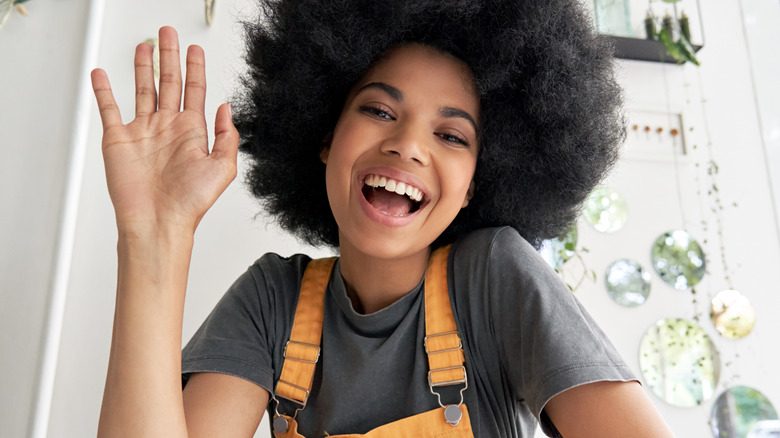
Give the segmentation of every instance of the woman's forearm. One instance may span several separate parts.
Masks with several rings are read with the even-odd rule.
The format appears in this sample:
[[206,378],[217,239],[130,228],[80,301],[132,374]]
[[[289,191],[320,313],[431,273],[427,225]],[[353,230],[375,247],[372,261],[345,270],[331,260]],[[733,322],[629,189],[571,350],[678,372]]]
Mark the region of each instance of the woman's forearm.
[[114,325],[108,371],[98,431],[98,437],[128,436],[137,437],[155,436],[182,437],[187,435],[181,391],[181,338],[184,298],[193,241],[192,233],[156,229],[142,232],[120,232],[118,244],[118,279]]

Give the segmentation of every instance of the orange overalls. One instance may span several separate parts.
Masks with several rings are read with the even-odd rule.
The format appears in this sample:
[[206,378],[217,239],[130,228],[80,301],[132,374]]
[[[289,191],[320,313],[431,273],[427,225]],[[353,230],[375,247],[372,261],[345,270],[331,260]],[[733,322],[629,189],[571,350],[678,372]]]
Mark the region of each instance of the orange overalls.
[[[469,416],[463,400],[463,392],[468,386],[462,344],[452,312],[447,286],[447,262],[449,246],[436,250],[431,256],[425,277],[424,299],[426,334],[424,343],[429,365],[428,381],[431,392],[438,397],[440,408],[395,421],[372,430],[365,434],[336,435],[329,438],[424,438],[428,437],[473,438]],[[317,362],[319,358],[323,319],[325,293],[336,258],[312,260],[305,270],[290,338],[285,347],[283,367],[273,398],[282,397],[301,406],[292,417],[278,413],[278,405],[273,421],[273,430],[276,438],[305,438],[297,432],[296,413],[305,408],[310,391]],[[443,406],[440,398],[434,387],[462,384],[460,404]]]

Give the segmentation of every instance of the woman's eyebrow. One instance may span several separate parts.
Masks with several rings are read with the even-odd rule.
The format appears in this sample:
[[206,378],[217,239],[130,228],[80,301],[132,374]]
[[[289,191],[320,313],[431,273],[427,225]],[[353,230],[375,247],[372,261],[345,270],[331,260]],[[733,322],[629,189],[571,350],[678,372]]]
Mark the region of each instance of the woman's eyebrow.
[[390,97],[399,102],[403,102],[403,93],[397,88],[390,85],[386,83],[380,82],[372,82],[365,85],[359,89],[356,93],[356,95],[359,94],[365,90],[373,88],[378,89],[384,92],[390,96]]
[[449,107],[442,107],[439,111],[440,115],[447,118],[462,118],[468,121],[472,126],[476,132],[479,132],[475,119],[467,112],[463,110],[457,108]]

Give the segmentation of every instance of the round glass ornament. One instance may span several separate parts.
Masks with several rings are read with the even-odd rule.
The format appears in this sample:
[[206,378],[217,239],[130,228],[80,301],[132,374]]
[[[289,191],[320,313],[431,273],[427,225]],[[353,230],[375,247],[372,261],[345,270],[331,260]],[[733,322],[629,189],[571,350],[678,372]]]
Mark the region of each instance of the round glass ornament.
[[655,241],[651,249],[651,260],[654,269],[666,283],[678,290],[686,290],[698,284],[704,276],[706,269],[705,257],[700,245],[685,230],[674,230],[662,234]]

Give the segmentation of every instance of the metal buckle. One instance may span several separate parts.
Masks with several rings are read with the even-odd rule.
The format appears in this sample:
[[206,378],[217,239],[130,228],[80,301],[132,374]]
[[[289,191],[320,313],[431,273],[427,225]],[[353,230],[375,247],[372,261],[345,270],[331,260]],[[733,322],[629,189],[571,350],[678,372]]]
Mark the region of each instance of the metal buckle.
[[[278,396],[294,402],[298,405],[298,402],[274,393],[273,392],[270,396],[269,404],[275,401],[274,412],[275,414],[272,422],[273,430],[280,433],[286,433],[289,426],[289,423],[279,411],[280,401],[276,397]],[[304,408],[302,407],[296,409],[291,418],[292,418],[293,422],[297,417],[298,412]]]
[[[462,349],[462,341],[457,330],[448,332],[426,336],[424,339],[424,347],[427,354],[434,354],[447,352]],[[458,337],[458,346],[453,348],[446,349],[433,351],[429,350],[427,343],[429,338],[451,335],[453,334]]]
[[[311,364],[316,364],[320,356],[321,349],[319,345],[312,344],[291,340],[289,340],[285,345],[283,352],[283,358]],[[287,348],[290,343],[301,345],[308,347],[312,347],[317,349],[316,357],[314,361],[298,358],[292,357],[287,355]]]
[[[446,386],[463,383],[467,383],[467,378],[465,366],[461,365],[457,366],[442,368],[435,369],[428,372],[428,383],[431,388],[436,387],[442,386]],[[455,369],[461,369],[463,373],[464,378],[460,379],[453,380],[435,383],[433,383],[432,378],[432,373],[440,371],[454,370]]]
[[[463,393],[469,386],[465,366],[461,365],[462,366],[457,366],[437,369],[429,371],[428,376],[429,389],[431,393],[437,396],[438,403],[442,408],[446,408],[441,400],[441,396],[438,392],[434,391],[434,387],[453,385],[462,383],[464,386],[460,391],[460,400],[457,406],[459,406],[463,403],[464,397]],[[450,381],[447,381],[435,384],[432,381],[431,374],[436,371],[443,371],[461,368],[463,371],[464,378]]]
[[[307,400],[310,394],[310,390],[306,388],[296,385],[288,381],[283,380],[279,379],[277,383],[275,394],[277,396],[293,402],[301,406],[301,410],[306,406]],[[298,400],[279,394],[278,389],[280,383],[283,383],[292,387],[299,390],[304,391],[306,395],[304,400]]]

